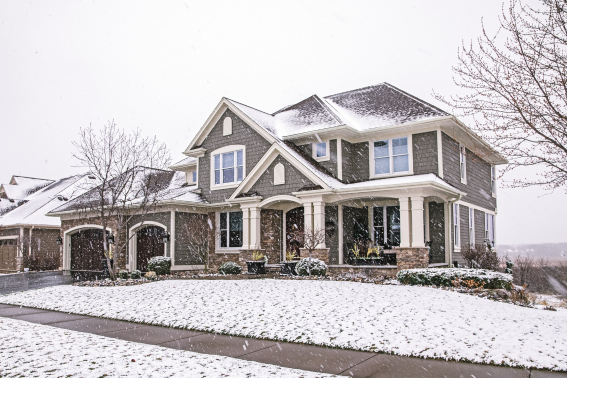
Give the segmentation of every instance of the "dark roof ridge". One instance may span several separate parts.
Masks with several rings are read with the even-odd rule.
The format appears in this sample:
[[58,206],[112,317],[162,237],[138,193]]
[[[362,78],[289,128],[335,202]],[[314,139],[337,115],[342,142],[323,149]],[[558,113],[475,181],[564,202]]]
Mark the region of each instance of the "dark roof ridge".
[[293,107],[303,102],[312,98],[313,97],[317,98],[318,96],[315,94],[312,95],[297,102],[290,105],[288,105],[271,114],[273,116],[284,111]]
[[342,125],[346,125],[344,121],[343,121],[338,117],[337,113],[332,110],[330,106],[326,104],[326,102],[321,99],[319,95],[314,95],[314,96],[317,100],[326,110],[336,121]]
[[324,96],[325,99],[328,99],[332,97],[348,93],[366,89],[374,87],[379,86],[386,84],[384,81],[383,83],[372,85],[367,86],[359,88],[353,89],[338,93],[332,94],[333,95]]

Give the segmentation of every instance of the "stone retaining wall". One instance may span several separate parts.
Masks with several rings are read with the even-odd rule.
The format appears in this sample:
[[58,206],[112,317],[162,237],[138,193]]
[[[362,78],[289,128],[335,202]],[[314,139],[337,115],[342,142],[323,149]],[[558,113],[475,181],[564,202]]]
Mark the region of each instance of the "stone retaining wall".
[[41,272],[31,272],[10,274],[0,276],[0,294],[6,294],[15,292],[41,288],[46,287],[59,285],[72,284],[72,279],[70,273],[67,271],[45,271]]
[[383,276],[393,278],[396,276],[397,270],[396,266],[332,266],[328,266],[328,275],[333,275],[331,276],[340,275],[346,273],[359,273],[368,276]]

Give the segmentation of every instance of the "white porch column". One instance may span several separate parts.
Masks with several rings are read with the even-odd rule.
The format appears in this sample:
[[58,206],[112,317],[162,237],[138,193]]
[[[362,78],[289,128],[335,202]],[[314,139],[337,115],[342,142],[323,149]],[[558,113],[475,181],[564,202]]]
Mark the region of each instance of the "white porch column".
[[170,255],[172,262],[172,267],[175,266],[175,243],[176,239],[175,224],[175,212],[173,209],[170,214]]
[[260,225],[260,213],[261,209],[257,207],[252,207],[248,210],[250,210],[250,238],[249,249],[260,249],[260,232],[261,234]]
[[305,232],[312,232],[313,228],[313,216],[312,203],[308,202],[310,203],[304,203],[304,228]]
[[248,250],[250,247],[251,228],[250,227],[250,208],[245,207],[247,208],[242,208],[243,216],[243,243],[242,250]]
[[412,221],[412,247],[425,247],[424,236],[424,198],[418,196],[416,197],[411,197]]
[[[313,202],[314,212],[314,227],[315,231],[321,230],[325,230],[325,202]],[[317,246],[317,248],[326,248],[325,243],[322,243]]]
[[340,204],[338,204],[338,253],[339,255],[338,264],[344,264],[343,231],[343,206]]
[[409,202],[409,198],[399,198],[400,216],[400,234],[401,240],[400,247],[410,247],[410,221]]

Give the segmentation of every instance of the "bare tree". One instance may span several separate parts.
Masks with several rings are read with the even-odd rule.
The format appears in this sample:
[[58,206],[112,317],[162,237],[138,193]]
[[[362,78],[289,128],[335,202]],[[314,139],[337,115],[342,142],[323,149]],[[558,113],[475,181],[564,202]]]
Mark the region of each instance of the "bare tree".
[[182,226],[181,241],[186,243],[190,252],[200,263],[205,265],[205,272],[207,271],[210,263],[210,248],[211,242],[218,239],[218,231],[214,227],[213,222],[207,214],[192,214]]
[[[170,163],[170,157],[165,144],[157,141],[156,137],[148,138],[141,135],[139,129],[128,135],[123,129],[118,129],[114,121],[110,121],[97,133],[90,126],[80,130],[78,142],[72,142],[76,149],[74,156],[95,180],[97,186],[73,201],[75,207],[85,214],[98,215],[103,227],[103,250],[106,258],[111,258],[106,231],[110,220],[115,224],[116,231],[112,256],[118,260],[129,240],[125,231],[129,221],[136,216],[143,216],[154,209],[171,180],[174,172],[164,170]],[[109,264],[109,271],[112,279],[116,277],[116,267]]]
[[448,99],[434,92],[436,98],[452,107],[457,115],[473,117],[475,128],[494,146],[510,160],[510,164],[501,172],[501,176],[516,167],[537,165],[544,167],[534,180],[519,179],[511,181],[511,187],[524,187],[536,185],[551,189],[567,185],[567,0],[542,0],[543,6],[538,10],[523,4],[518,0],[511,0],[507,10],[502,13],[499,31],[493,35],[488,33],[482,23],[483,36],[478,39],[476,46],[462,46],[458,53],[459,63],[453,70],[457,76],[454,81],[458,87],[465,90],[466,94],[453,96]]
[[[305,248],[308,252],[309,263],[312,259],[312,253],[320,247],[320,245],[325,244],[327,235],[326,228],[315,228],[313,229],[298,230],[292,234],[293,238],[299,242],[301,247]],[[308,270],[310,276],[310,267]]]

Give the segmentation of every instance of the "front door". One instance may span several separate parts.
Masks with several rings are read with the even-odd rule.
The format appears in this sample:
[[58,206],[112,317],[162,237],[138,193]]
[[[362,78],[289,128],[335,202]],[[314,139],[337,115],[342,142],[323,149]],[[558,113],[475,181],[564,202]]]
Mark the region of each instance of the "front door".
[[146,272],[149,259],[156,256],[165,256],[165,246],[161,239],[165,231],[163,228],[156,226],[149,226],[139,229],[137,232],[137,268],[139,271]]
[[431,241],[430,250],[430,263],[444,263],[446,258],[445,253],[445,228],[444,207],[444,203],[429,202],[429,237]]
[[301,236],[304,230],[304,207],[299,207],[286,212],[286,252],[290,252],[294,251],[297,257],[301,256],[300,255],[300,250],[301,244],[297,237]]

